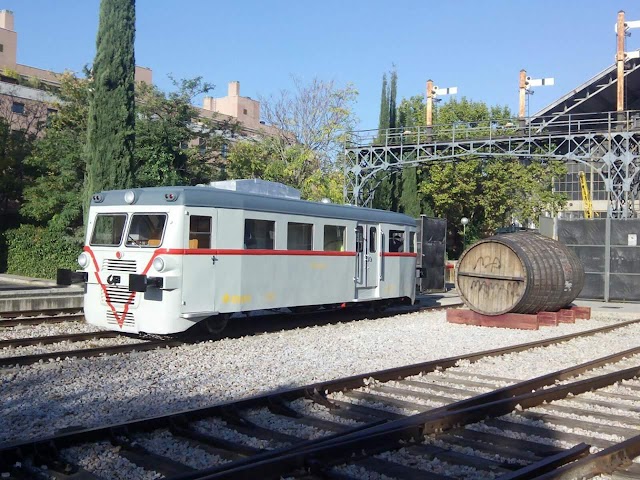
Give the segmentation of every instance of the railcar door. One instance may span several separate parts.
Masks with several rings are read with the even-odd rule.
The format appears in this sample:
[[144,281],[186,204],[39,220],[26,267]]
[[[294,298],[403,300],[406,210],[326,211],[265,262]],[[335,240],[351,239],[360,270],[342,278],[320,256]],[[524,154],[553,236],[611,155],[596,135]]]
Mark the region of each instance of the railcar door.
[[358,224],[356,228],[356,280],[356,286],[361,290],[358,295],[358,298],[373,298],[379,285],[379,263],[377,259],[380,246],[380,229],[378,224]]
[[208,208],[187,207],[188,214],[185,219],[185,245],[183,261],[183,308],[185,312],[206,314],[215,311],[214,296],[216,265],[218,260],[215,254],[216,237],[217,210]]

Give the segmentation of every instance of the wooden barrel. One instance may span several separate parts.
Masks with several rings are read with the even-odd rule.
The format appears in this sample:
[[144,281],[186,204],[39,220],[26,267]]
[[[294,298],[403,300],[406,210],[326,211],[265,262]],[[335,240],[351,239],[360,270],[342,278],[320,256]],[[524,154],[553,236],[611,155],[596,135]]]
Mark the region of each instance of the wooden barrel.
[[467,249],[459,259],[455,281],[457,291],[467,306],[473,311],[487,315],[497,315],[507,313],[523,313],[530,314],[542,311],[556,311],[567,306],[578,296],[584,285],[584,269],[578,258],[564,245],[550,238],[532,232],[520,232],[510,234],[498,235],[479,241]]

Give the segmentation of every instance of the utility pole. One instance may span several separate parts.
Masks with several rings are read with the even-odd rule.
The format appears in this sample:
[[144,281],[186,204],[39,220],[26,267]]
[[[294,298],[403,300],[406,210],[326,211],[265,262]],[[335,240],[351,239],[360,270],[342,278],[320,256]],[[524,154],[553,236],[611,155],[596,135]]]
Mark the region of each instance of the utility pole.
[[433,81],[429,79],[426,84],[426,110],[425,114],[427,137],[428,141],[431,141],[432,128],[433,124],[433,105],[438,95],[452,95],[457,94],[458,90],[457,87],[450,87],[442,88],[433,85]]
[[527,85],[526,82],[526,70],[522,69],[521,68],[519,78],[519,105],[518,118],[520,127],[524,127],[525,119],[526,90]]
[[429,134],[432,126],[433,110],[433,101],[435,97],[435,92],[433,86],[433,82],[430,78],[426,84],[426,125],[428,129]]
[[616,28],[617,32],[617,51],[616,55],[617,71],[617,103],[618,121],[622,121],[622,113],[625,109],[624,102],[624,66],[625,54],[624,50],[625,42],[625,11],[619,11],[618,15]]
[[526,103],[526,95],[530,95],[534,93],[531,87],[538,86],[554,86],[554,78],[547,78],[535,79],[526,75],[526,70],[522,69],[519,76],[519,105],[518,118],[520,127],[524,127],[525,125],[527,114],[525,113]]
[[639,51],[625,53],[625,37],[630,35],[629,30],[635,28],[640,28],[640,21],[625,21],[625,11],[619,11],[615,30],[617,37],[616,66],[617,66],[617,105],[618,121],[623,121],[625,107],[624,94],[625,81],[624,76],[624,64],[626,60],[640,57]]

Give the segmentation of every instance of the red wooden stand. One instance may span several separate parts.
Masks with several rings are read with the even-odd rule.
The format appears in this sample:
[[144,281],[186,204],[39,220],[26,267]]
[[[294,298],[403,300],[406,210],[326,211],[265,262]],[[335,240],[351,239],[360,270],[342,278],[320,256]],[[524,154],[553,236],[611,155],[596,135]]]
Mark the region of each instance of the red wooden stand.
[[538,330],[540,326],[556,326],[560,323],[575,323],[575,319],[589,319],[591,314],[591,307],[582,307],[572,306],[566,309],[562,309],[556,312],[540,312],[536,314],[524,314],[510,313],[492,316],[480,314],[471,310],[463,309],[451,309],[447,310],[447,322],[452,323],[481,326],[507,328],[531,330]]

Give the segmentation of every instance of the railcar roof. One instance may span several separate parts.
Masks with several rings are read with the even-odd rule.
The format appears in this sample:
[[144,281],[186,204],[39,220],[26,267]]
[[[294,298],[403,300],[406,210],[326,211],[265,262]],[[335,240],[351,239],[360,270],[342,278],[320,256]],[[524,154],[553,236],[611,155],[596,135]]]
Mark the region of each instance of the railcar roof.
[[[238,192],[208,187],[196,187],[182,186],[180,187],[158,187],[129,189],[136,194],[135,206],[182,205],[194,207],[208,207],[238,209],[285,214],[301,215],[379,223],[385,223],[415,226],[417,221],[408,215],[393,212],[346,205],[328,204],[295,199]],[[92,198],[91,206],[129,206],[124,200],[124,193],[130,190],[116,190],[100,192],[103,201],[97,202]],[[178,197],[173,201],[167,201],[164,196],[171,193]]]

